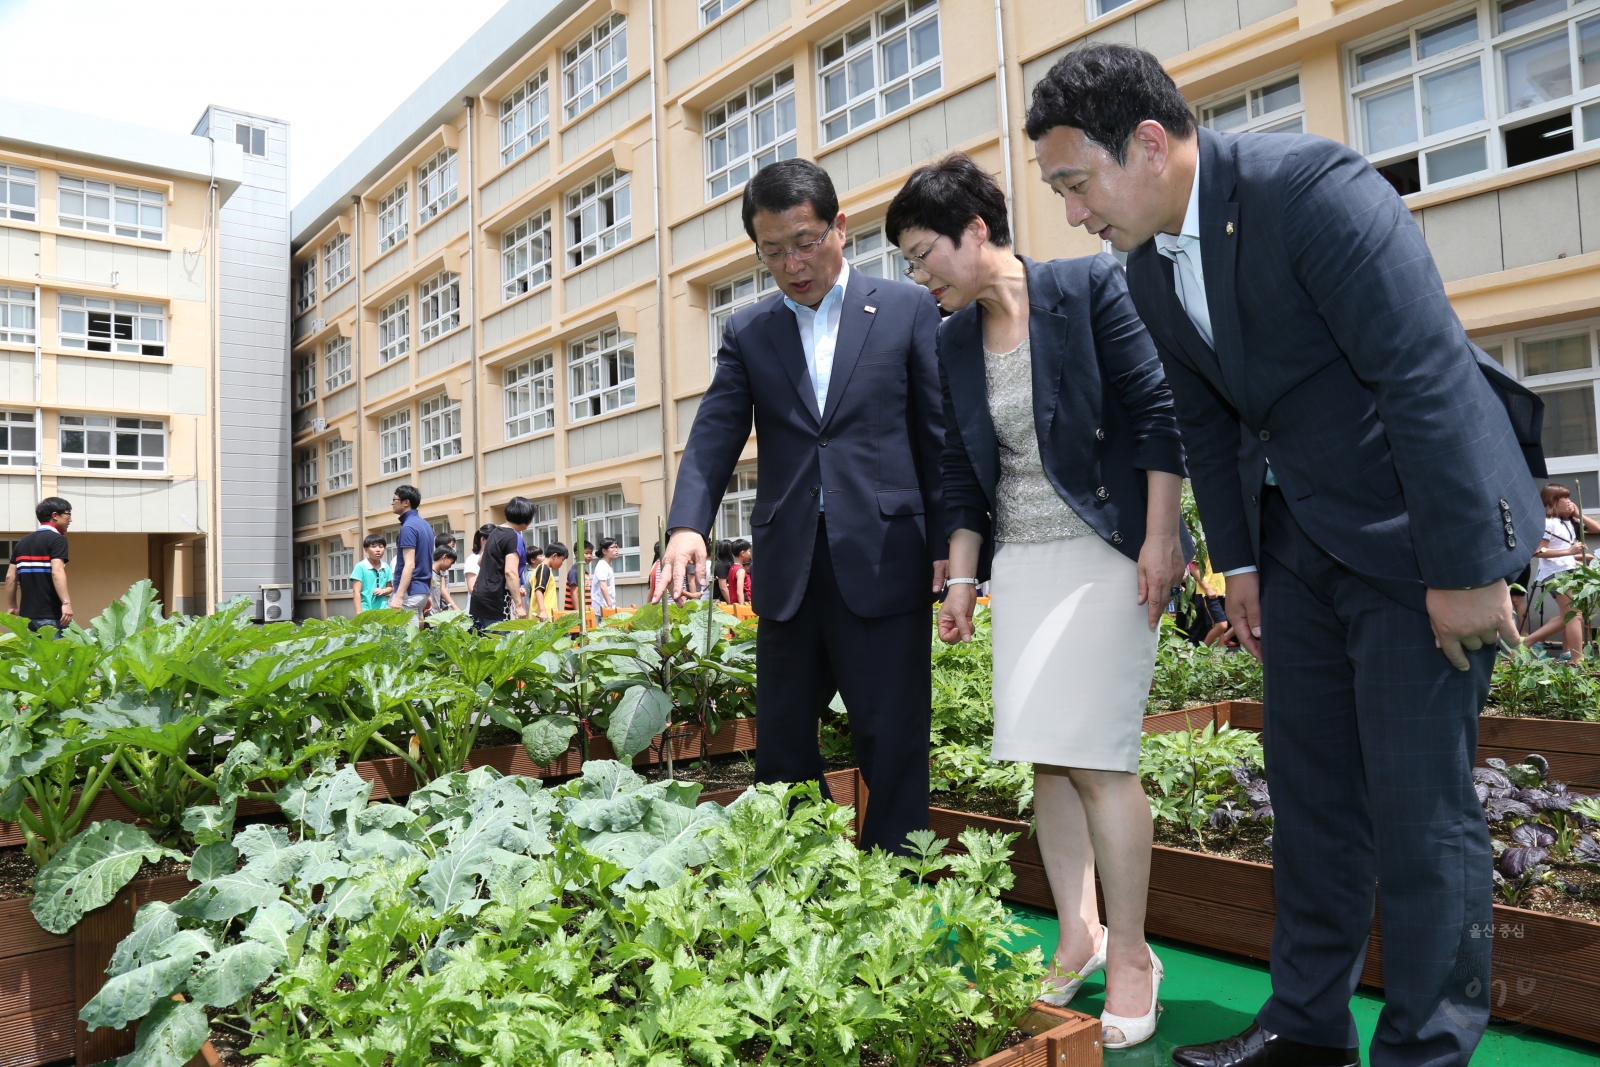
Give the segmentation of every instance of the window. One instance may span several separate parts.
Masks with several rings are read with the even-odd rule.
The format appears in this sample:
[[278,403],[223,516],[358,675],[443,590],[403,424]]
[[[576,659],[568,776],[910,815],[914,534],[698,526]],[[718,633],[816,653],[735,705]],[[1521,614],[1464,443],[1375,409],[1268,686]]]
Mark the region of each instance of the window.
[[436,216],[456,200],[458,194],[456,149],[445,148],[418,169],[417,175],[418,219],[419,226]]
[[875,13],[871,18],[821,46],[818,56],[823,143],[830,142],[883,116],[899,111],[912,101],[939,89],[942,83],[937,0],[901,0]]
[[881,226],[875,226],[870,229],[848,236],[844,249],[845,257],[853,269],[865,275],[878,278],[899,279],[907,263],[897,247],[889,244],[886,240]]
[[155,241],[161,241],[164,235],[165,195],[161,192],[60,175],[58,179],[58,214],[60,227]]
[[76,416],[63,414],[58,419],[60,463],[63,467],[79,469],[106,469],[159,472],[166,470],[166,431],[164,421],[119,417]]
[[742,185],[757,170],[776,160],[790,158],[796,154],[796,122],[793,67],[789,67],[761,80],[704,114],[708,198],[713,198]]
[[1353,141],[1402,194],[1572,151],[1582,141],[1600,141],[1600,15],[1582,3],[1589,16],[1568,15],[1568,0],[1481,0],[1442,16],[1434,15],[1349,50],[1347,62]]
[[377,251],[380,255],[392,248],[408,234],[408,213],[407,182],[402,182],[379,202]]
[[459,275],[446,271],[422,283],[419,289],[419,345],[425,345],[460,325]]
[[570,417],[574,422],[633,404],[635,400],[635,377],[633,336],[614,328],[570,344],[568,357],[569,375]]
[[379,338],[379,365],[386,364],[406,354],[409,350],[410,335],[409,314],[409,299],[407,295],[401,295],[380,310],[378,330]]
[[546,210],[532,216],[501,236],[502,254],[503,298],[509,300],[551,280],[551,212]]
[[1107,14],[1122,7],[1132,0],[1090,0],[1090,17],[1092,18]]
[[712,373],[715,374],[718,353],[726,324],[735,312],[776,291],[776,285],[771,273],[764,268],[758,268],[756,272],[710,287],[710,344]]
[[421,462],[425,464],[436,462],[460,454],[462,450],[461,431],[461,401],[450,399],[446,393],[433,398],[423,401],[420,408]]
[[37,172],[31,169],[0,164],[0,217],[29,222],[36,222],[37,198]]
[[505,166],[546,139],[549,134],[549,94],[546,71],[542,70],[521,87],[500,102],[500,122],[501,164]]
[[718,537],[725,539],[739,538],[752,539],[752,530],[750,520],[755,503],[757,486],[757,472],[753,470],[739,470],[732,475],[721,504],[716,532]]
[[701,24],[706,25],[738,6],[743,0],[701,0]]
[[326,444],[326,462],[327,492],[331,493],[350,488],[353,483],[353,444],[335,437]]
[[[626,504],[620,490],[572,498],[573,536],[571,547],[574,553],[581,552],[581,542],[586,539],[597,546],[602,539],[607,537],[616,538],[621,548],[621,553],[613,565],[616,575],[636,575],[640,573],[639,511],[638,506]],[[577,536],[578,519],[584,519],[585,526],[583,539]]]
[[408,471],[412,469],[410,411],[407,407],[380,420],[380,472],[385,475]]
[[347,337],[339,336],[327,340],[323,345],[324,360],[325,392],[331,393],[350,382],[352,378],[351,340]]
[[1286,75],[1280,74],[1227,94],[1213,103],[1202,105],[1198,110],[1203,124],[1212,129],[1229,132],[1304,132],[1304,109],[1298,72]]
[[304,542],[296,544],[295,557],[295,568],[296,588],[299,595],[317,595],[321,593],[319,546],[319,542]]
[[166,309],[160,305],[82,296],[62,293],[57,296],[59,342],[64,347],[83,349],[90,351],[165,356]]
[[351,277],[351,257],[349,236],[340,233],[323,245],[322,258],[324,281],[324,291],[330,293]]
[[625,15],[614,13],[601,21],[564,52],[563,61],[565,118],[571,120],[627,81],[627,44]]
[[530,547],[537,546],[543,548],[555,543],[560,539],[557,515],[557,505],[555,501],[535,502],[535,515],[525,535],[525,543]]
[[327,560],[327,584],[329,593],[349,593],[351,589],[350,575],[354,568],[354,549],[345,545],[341,538],[328,539],[326,546]]
[[314,255],[299,265],[297,271],[294,309],[296,315],[303,314],[316,306],[318,298],[317,283],[317,257]]
[[569,226],[569,266],[578,267],[631,238],[631,210],[629,174],[612,170],[601,175],[567,196],[567,218]]
[[0,287],[0,342],[31,345],[36,343],[37,312],[33,289],[12,289]]
[[266,143],[267,130],[248,125],[235,123],[235,142],[240,145],[245,154],[263,158],[267,156]]
[[34,466],[37,462],[37,430],[33,412],[0,412],[0,465],[11,466]]
[[554,428],[554,387],[553,354],[545,353],[506,369],[504,376],[505,437],[508,441],[537,431]]
[[296,501],[315,497],[318,493],[319,485],[318,462],[318,449],[314,446],[296,451],[295,464],[295,497]]
[[1528,377],[1590,369],[1593,363],[1588,333],[1580,334],[1521,341],[1523,376]]
[[295,407],[302,407],[314,401],[317,395],[316,380],[316,355],[312,353],[296,357],[293,376]]
[[448,537],[455,536],[457,556],[456,563],[445,572],[445,583],[453,587],[465,585],[465,561],[470,542],[462,532],[452,530],[448,521],[438,520],[429,523],[434,531],[436,549],[443,548]]
[[1551,475],[1535,483],[1542,486],[1546,480],[1560,483],[1583,495],[1580,504],[1590,511],[1600,504],[1595,478],[1600,464],[1600,435],[1597,431],[1596,383],[1600,376],[1600,318],[1513,334],[1473,338],[1474,342],[1540,394],[1545,406],[1542,442]]

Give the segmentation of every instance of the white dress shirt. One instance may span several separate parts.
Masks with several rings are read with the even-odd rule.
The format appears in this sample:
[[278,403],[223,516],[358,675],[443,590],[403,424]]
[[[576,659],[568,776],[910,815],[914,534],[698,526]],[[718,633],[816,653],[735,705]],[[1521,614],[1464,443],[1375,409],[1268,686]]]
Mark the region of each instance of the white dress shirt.
[[[1191,321],[1207,344],[1215,348],[1206,292],[1201,251],[1199,220],[1199,202],[1200,174],[1197,160],[1185,215],[1179,235],[1157,233],[1154,238],[1157,251],[1174,263],[1174,290]],[[1224,577],[1256,571],[1256,566],[1247,566],[1223,572]],[[1264,483],[1276,485],[1276,481],[1269,464]]]
[[[783,301],[795,314],[819,415],[826,411],[826,403],[842,314],[842,306],[851,268],[847,262],[842,264],[838,280],[814,309],[797,303],[786,295]],[[819,510],[825,509],[825,494],[819,488]]]

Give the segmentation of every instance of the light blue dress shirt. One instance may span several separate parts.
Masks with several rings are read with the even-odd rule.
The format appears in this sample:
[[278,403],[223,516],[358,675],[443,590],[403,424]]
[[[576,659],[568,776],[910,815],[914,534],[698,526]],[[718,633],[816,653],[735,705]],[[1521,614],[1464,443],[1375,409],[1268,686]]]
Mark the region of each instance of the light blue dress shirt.
[[[785,295],[784,302],[795,314],[819,415],[826,411],[826,403],[842,314],[842,306],[851,268],[847,262],[842,265],[838,280],[814,310],[798,303]],[[825,494],[819,491],[819,510],[823,510]]]

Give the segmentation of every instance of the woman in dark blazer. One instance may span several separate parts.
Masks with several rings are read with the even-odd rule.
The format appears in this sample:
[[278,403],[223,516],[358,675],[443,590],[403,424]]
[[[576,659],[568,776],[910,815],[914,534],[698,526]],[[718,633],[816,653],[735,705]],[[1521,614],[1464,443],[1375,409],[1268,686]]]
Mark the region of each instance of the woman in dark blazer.
[[[1064,1004],[1096,970],[1107,970],[1107,999],[1102,1021],[1106,1047],[1126,1047],[1154,1033],[1161,966],[1142,938],[1152,833],[1150,810],[1137,776],[1142,720],[1153,670],[1160,613],[1186,567],[1179,499],[1184,463],[1172,397],[1156,352],[1132,306],[1119,265],[1107,255],[1037,264],[1011,252],[1005,198],[992,177],[964,155],[955,154],[916,171],[888,208],[887,233],[908,259],[908,273],[953,313],[940,327],[937,345],[945,407],[944,491],[952,582],[939,615],[940,636],[948,643],[971,638],[975,581],[991,580],[994,659],[994,759],[1034,762],[1037,834],[1062,924],[1048,1000]],[[1100,924],[1093,887],[1097,865],[1108,905],[1106,926]]]

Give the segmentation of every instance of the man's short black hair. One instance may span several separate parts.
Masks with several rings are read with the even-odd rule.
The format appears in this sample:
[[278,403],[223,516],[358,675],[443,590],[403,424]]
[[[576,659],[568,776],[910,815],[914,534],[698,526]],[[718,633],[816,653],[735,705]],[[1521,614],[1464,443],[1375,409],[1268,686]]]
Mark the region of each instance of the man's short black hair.
[[439,547],[434,554],[434,563],[447,558],[455,562],[459,557],[454,549],[447,547]]
[[838,198],[831,178],[827,171],[813,161],[801,158],[792,158],[774,162],[762,168],[746,183],[742,204],[742,219],[745,230],[752,241],[757,241],[752,222],[757,211],[782,212],[808,202],[818,218],[830,225],[839,213]]
[[386,542],[384,536],[379,533],[370,533],[363,539],[363,546],[369,548],[375,545],[381,545],[386,547]]
[[38,503],[35,510],[37,521],[42,524],[50,522],[56,514],[72,514],[72,505],[65,499],[57,496],[53,496],[44,499]]
[[1034,87],[1032,101],[1027,113],[1025,128],[1028,138],[1037,141],[1051,129],[1062,126],[1080,129],[1088,139],[1106,150],[1120,164],[1126,163],[1127,146],[1136,127],[1145,120],[1158,121],[1170,135],[1186,139],[1195,131],[1195,122],[1181,93],[1155,56],[1144,50],[1120,44],[1097,44],[1067,52]]
[[964,153],[955,152],[915,170],[890,203],[886,219],[886,233],[890,243],[898,245],[901,233],[908,228],[924,229],[948,237],[959,248],[965,227],[975,218],[982,218],[988,229],[990,243],[1000,247],[1010,247],[1011,239],[1005,194],[993,177]]
[[566,544],[559,542],[555,542],[545,547],[544,552],[547,559],[558,557],[567,558],[570,554]]
[[405,502],[409,503],[412,510],[418,510],[422,502],[422,497],[418,489],[408,484],[404,484],[394,490],[394,496]]
[[530,523],[535,513],[535,506],[530,499],[520,496],[513,496],[505,506],[505,515],[508,523],[520,525]]

